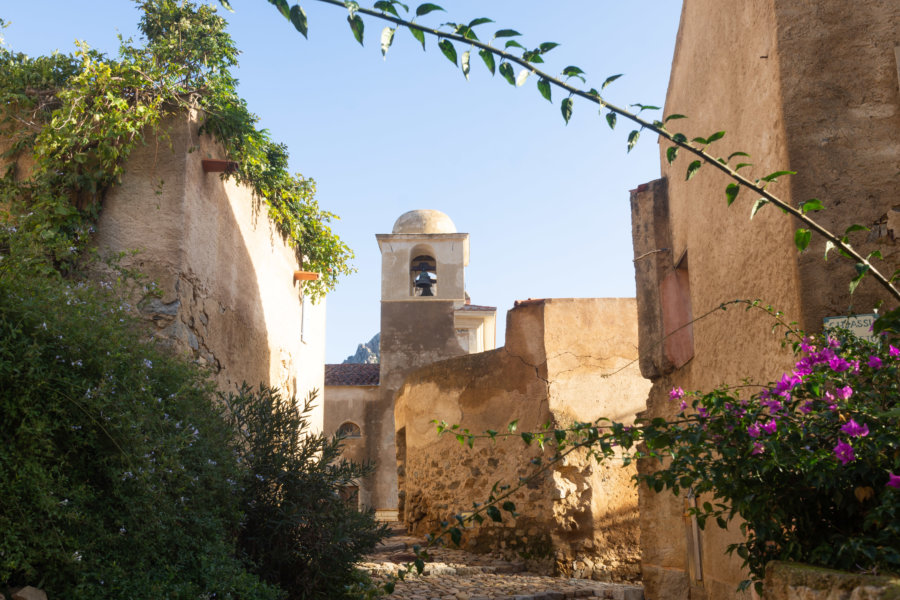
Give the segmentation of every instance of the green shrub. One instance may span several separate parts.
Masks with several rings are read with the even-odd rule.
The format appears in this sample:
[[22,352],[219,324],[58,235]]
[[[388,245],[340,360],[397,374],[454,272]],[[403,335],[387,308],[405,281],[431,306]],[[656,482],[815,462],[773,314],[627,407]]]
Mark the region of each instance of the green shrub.
[[238,483],[243,475],[232,453],[233,435],[208,384],[194,366],[170,356],[150,343],[113,292],[98,285],[71,282],[52,274],[35,275],[35,267],[0,254],[0,429],[4,438],[0,448],[0,585],[41,585],[53,598],[196,598],[210,595],[219,598],[276,598],[276,591],[248,573],[234,555],[234,540],[240,518]]
[[311,411],[315,391],[299,409],[294,400],[282,398],[276,390],[262,386],[254,393],[245,384],[238,393],[225,396],[233,428],[242,433],[237,455],[246,468],[242,481],[243,501],[245,514],[238,540],[240,550],[253,566],[253,570],[266,582],[280,585],[292,599],[330,599],[350,597],[349,587],[359,582],[360,575],[353,566],[386,535],[386,526],[375,523],[373,510],[359,511],[341,500],[339,494],[343,486],[352,485],[372,471],[371,465],[360,465],[340,459],[340,438],[310,432],[307,416]]

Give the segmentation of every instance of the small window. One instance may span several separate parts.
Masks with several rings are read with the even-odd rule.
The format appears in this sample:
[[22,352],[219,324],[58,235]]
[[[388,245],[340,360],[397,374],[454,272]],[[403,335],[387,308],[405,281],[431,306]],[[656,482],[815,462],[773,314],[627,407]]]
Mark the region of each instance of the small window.
[[348,421],[343,424],[339,427],[337,431],[337,435],[346,438],[361,438],[361,430],[359,426],[354,423]]

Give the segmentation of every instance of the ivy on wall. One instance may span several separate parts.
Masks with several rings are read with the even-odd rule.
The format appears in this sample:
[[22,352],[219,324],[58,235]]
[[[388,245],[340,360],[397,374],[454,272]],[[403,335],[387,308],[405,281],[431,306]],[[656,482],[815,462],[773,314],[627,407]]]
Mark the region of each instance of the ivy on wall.
[[[134,0],[144,13],[139,25],[144,44],[120,38],[119,56],[114,59],[80,44],[75,53],[32,58],[0,46],[0,158],[11,164],[0,180],[0,218],[15,235],[9,244],[36,247],[47,260],[43,267],[65,272],[75,268],[88,245],[105,193],[120,181],[131,152],[150,135],[167,136],[161,125],[166,117],[196,109],[205,117],[201,131],[212,136],[238,166],[230,176],[251,187],[286,240],[292,244],[304,269],[320,273],[320,280],[305,282],[305,290],[315,301],[334,288],[340,276],[351,273],[352,251],[329,227],[335,215],[318,207],[314,181],[288,171],[288,150],[256,126],[257,119],[236,92],[237,82],[229,70],[237,64],[238,51],[225,29],[226,23],[213,7],[172,0]],[[33,163],[27,174],[16,165],[25,162]]]

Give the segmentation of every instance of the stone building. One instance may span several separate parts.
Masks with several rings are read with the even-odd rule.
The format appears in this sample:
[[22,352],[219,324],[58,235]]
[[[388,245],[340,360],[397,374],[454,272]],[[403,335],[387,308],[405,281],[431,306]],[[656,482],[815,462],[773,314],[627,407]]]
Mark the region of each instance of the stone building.
[[459,233],[449,216],[437,210],[414,210],[401,215],[394,224],[391,234],[376,234],[382,257],[380,364],[375,366],[350,364],[327,365],[325,383],[325,431],[358,431],[359,438],[349,441],[346,451],[354,457],[374,461],[377,473],[359,484],[358,497],[361,505],[375,509],[379,520],[398,520],[398,490],[397,449],[394,432],[394,399],[407,374],[416,368],[453,356],[493,349],[495,344],[496,308],[470,304],[465,291],[465,269],[469,261],[469,237],[467,233]]
[[[233,390],[244,381],[255,387],[261,383],[279,387],[285,394],[304,397],[310,390],[323,388],[325,303],[312,304],[305,296],[295,274],[300,268],[295,251],[283,239],[250,188],[222,178],[219,172],[209,171],[209,159],[220,159],[223,151],[211,138],[199,134],[199,114],[186,112],[167,121],[165,142],[152,140],[136,146],[126,164],[121,183],[106,193],[94,240],[102,255],[122,255],[120,266],[141,272],[158,287],[158,293],[135,298],[140,313],[150,322],[154,336],[209,368],[220,390]],[[320,406],[311,418],[312,429],[322,429],[324,411]],[[23,157],[18,167],[21,175],[28,173],[30,157]]]
[[[754,166],[741,172],[752,179],[786,168],[798,174],[782,178],[768,189],[795,204],[818,197],[828,209],[814,215],[830,231],[843,232],[851,223],[866,225],[869,231],[851,234],[851,243],[864,254],[877,249],[884,255],[883,271],[890,275],[900,264],[897,238],[900,234],[900,48],[900,3],[869,0],[851,3],[772,0],[745,3],[710,0],[684,0],[664,113],[688,115],[688,120],[669,122],[691,138],[725,130],[727,135],[711,147],[717,157],[745,150]],[[723,191],[729,180],[705,167],[689,182],[685,181],[686,160],[666,161],[664,144],[661,150],[662,178],[639,187],[631,195],[642,374],[653,381],[646,416],[673,416],[677,408],[666,397],[671,387],[706,390],[748,377],[763,383],[777,378],[792,366],[791,356],[771,330],[772,321],[761,312],[719,311],[694,323],[689,322],[731,299],[759,299],[781,310],[807,332],[821,331],[824,317],[873,312],[879,301],[896,306],[873,280],[865,281],[851,298],[847,284],[855,274],[852,263],[834,255],[824,263],[824,240],[815,239],[807,252],[799,254],[793,244],[793,231],[800,224],[769,206],[749,220],[755,198],[743,191],[729,208]],[[737,530],[724,531],[710,525],[701,533],[685,515],[686,500],[642,490],[640,510],[643,575],[647,599],[737,598],[736,585],[745,577],[738,558],[725,556],[725,545],[740,538]]]
[[[649,384],[637,371],[637,312],[634,299],[555,299],[522,301],[507,315],[507,345],[495,350],[495,308],[469,304],[464,285],[464,268],[468,263],[468,234],[457,233],[449,217],[437,211],[416,210],[399,217],[391,234],[376,235],[382,254],[381,364],[326,365],[325,431],[345,433],[345,457],[376,462],[376,474],[347,493],[348,498],[375,509],[380,519],[404,521],[411,532],[421,535],[440,529],[440,523],[472,510],[472,501],[486,501],[496,481],[514,485],[534,468],[529,461],[542,453],[535,448],[526,448],[518,438],[494,445],[480,440],[470,449],[460,446],[453,436],[438,437],[433,419],[462,424],[474,432],[505,429],[515,419],[521,431],[563,427],[604,417],[627,422],[644,406]],[[630,479],[635,470],[595,464],[583,453],[575,453],[512,496],[518,515],[501,525],[469,528],[462,543],[475,551],[497,551],[533,561],[532,566],[570,575],[603,579],[637,579],[639,558],[638,545],[637,494]]]

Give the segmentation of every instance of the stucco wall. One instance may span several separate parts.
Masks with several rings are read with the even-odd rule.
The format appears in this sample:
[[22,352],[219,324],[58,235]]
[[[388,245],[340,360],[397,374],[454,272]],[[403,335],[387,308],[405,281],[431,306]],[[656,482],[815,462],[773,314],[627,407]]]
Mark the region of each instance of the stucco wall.
[[[431,532],[454,514],[472,510],[472,502],[487,500],[495,481],[514,484],[534,468],[528,461],[542,453],[537,447],[526,448],[518,437],[496,442],[477,440],[472,450],[460,445],[453,436],[437,436],[431,419],[461,424],[476,433],[489,429],[505,432],[510,421],[517,420],[519,431],[537,431],[548,421],[555,428],[604,416],[629,421],[643,406],[650,383],[639,376],[636,362],[636,307],[633,299],[554,299],[524,302],[508,313],[506,346],[494,351],[448,359],[411,372],[397,396],[396,426],[406,446],[406,521],[409,528],[420,534]],[[629,477],[635,472],[618,464],[597,466],[577,453],[511,496],[519,516],[499,524],[488,522],[467,532],[463,543],[476,551],[497,550],[536,561],[537,566],[576,576],[603,579],[635,579],[638,559],[637,496]]]
[[168,139],[151,139],[135,149],[127,165],[122,183],[107,194],[97,229],[96,244],[104,254],[126,253],[122,265],[137,268],[159,285],[159,296],[147,295],[137,306],[153,324],[156,335],[211,369],[219,388],[227,390],[245,381],[255,386],[262,382],[302,397],[315,388],[319,391],[318,406],[311,419],[314,430],[322,427],[325,305],[304,302],[301,288],[293,280],[293,272],[300,268],[294,250],[285,242],[267,216],[265,206],[254,199],[249,188],[224,180],[217,173],[203,173],[202,158],[221,158],[221,151],[209,138],[197,136],[197,117],[186,115],[167,124]]
[[[888,260],[887,273],[897,268],[897,173],[900,168],[900,100],[893,47],[899,45],[900,4],[887,2],[797,2],[793,0],[724,3],[714,0],[685,0],[664,113],[688,114],[689,120],[670,121],[670,126],[691,138],[725,130],[727,135],[713,146],[715,155],[726,156],[737,150],[751,153],[754,166],[740,171],[752,179],[783,168],[800,172],[770,186],[771,191],[793,203],[819,197],[829,209],[815,216],[838,232],[853,222],[876,227],[852,242],[865,253],[878,248]],[[743,191],[730,209],[725,202],[726,178],[706,166],[689,182],[685,181],[686,158],[667,164],[664,143],[660,148],[663,180],[631,192],[642,372],[654,381],[645,415],[671,417],[677,409],[666,394],[675,385],[692,391],[749,378],[764,382],[777,378],[793,364],[789,352],[780,347],[781,335],[771,333],[772,320],[760,311],[713,311],[718,304],[733,299],[762,299],[810,331],[820,330],[823,316],[871,311],[875,301],[886,297],[867,281],[851,301],[846,288],[854,273],[852,264],[835,256],[826,264],[821,260],[825,242],[815,239],[808,252],[799,256],[793,245],[793,231],[799,224],[769,206],[749,220],[755,197]],[[651,600],[674,598],[733,598],[742,574],[738,559],[725,557],[724,548],[739,535],[710,527],[702,535],[702,565],[689,565],[682,500],[641,490],[641,537],[645,594]],[[685,307],[694,318],[687,353],[666,349],[667,317]],[[683,278],[683,285],[669,286],[675,274]],[[688,306],[679,306],[679,292],[685,292]]]
[[[366,417],[370,405],[378,402],[381,396],[381,391],[378,386],[329,385],[325,387],[324,432],[330,435],[334,434],[341,425],[350,421],[361,428],[361,437],[345,439],[342,451],[343,458],[362,464],[368,460],[366,447],[367,439],[373,435]],[[370,482],[360,482],[359,497],[362,506],[373,506],[371,486]]]

